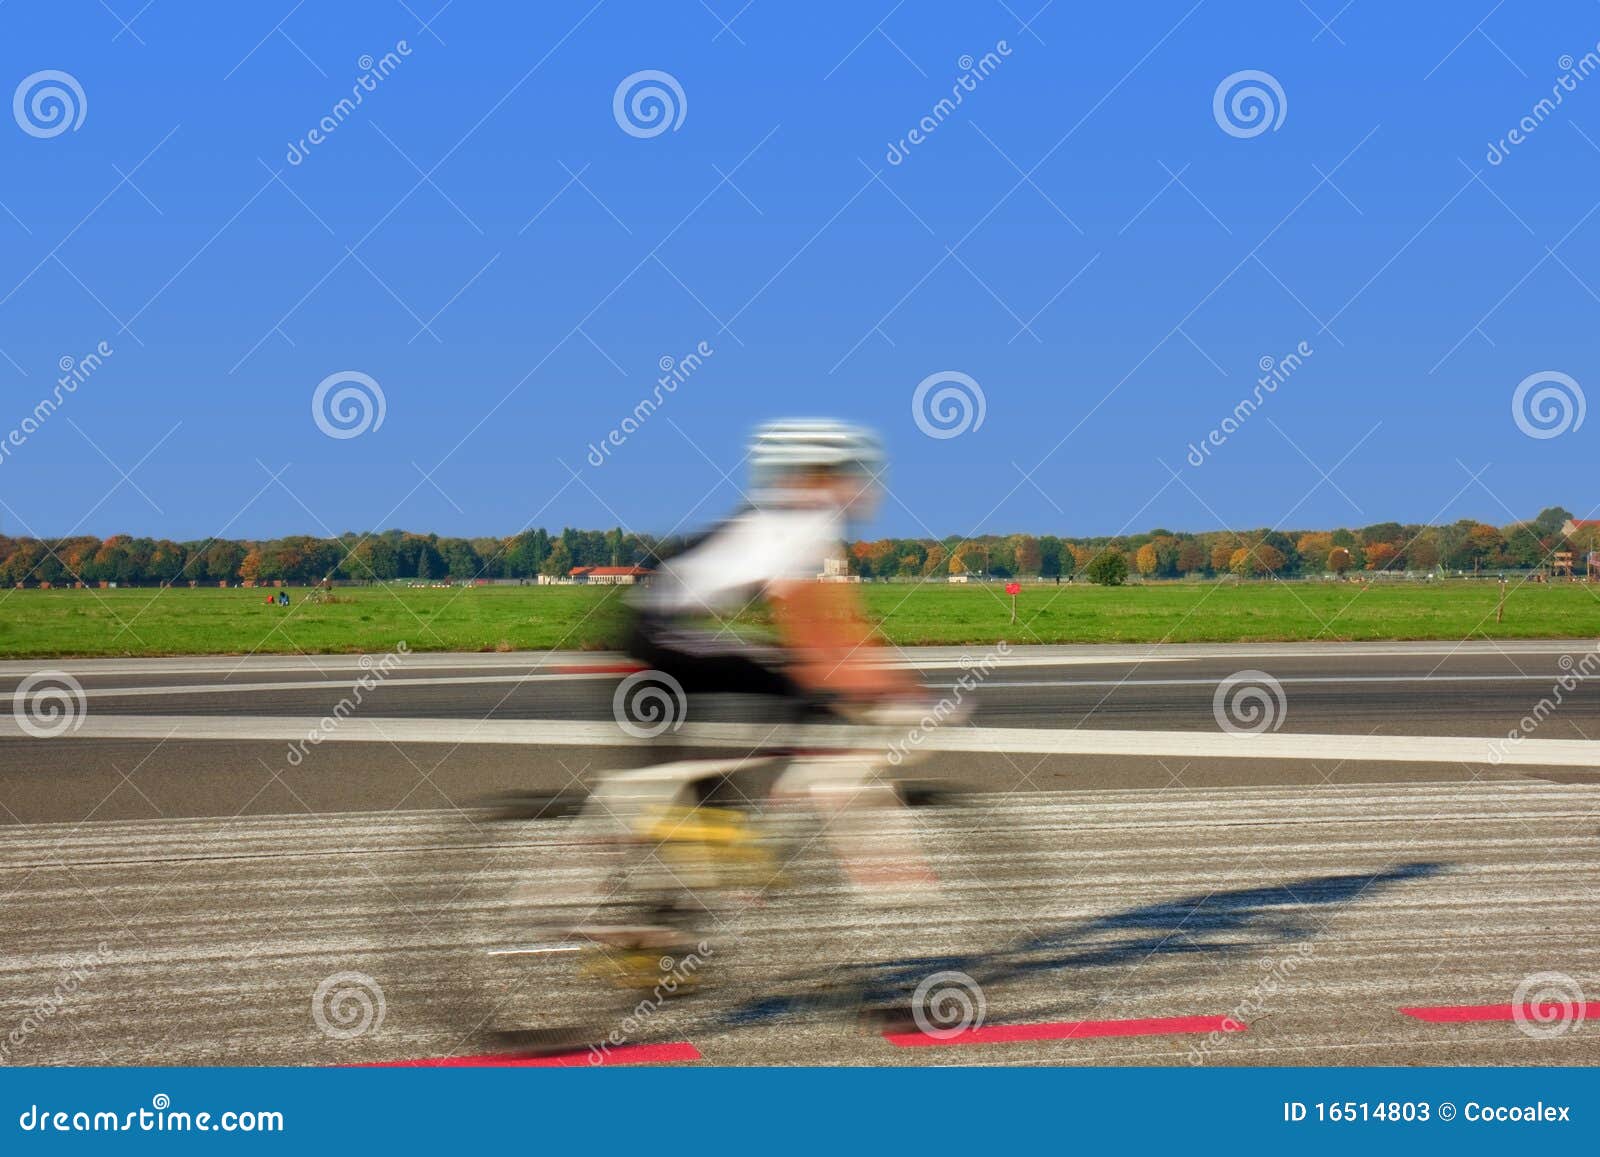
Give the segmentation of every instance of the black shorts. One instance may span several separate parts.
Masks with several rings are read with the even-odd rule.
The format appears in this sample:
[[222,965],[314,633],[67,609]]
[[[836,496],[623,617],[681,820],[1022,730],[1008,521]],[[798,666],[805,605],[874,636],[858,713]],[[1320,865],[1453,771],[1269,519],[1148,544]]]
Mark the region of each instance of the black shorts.
[[721,694],[736,693],[802,698],[804,694],[785,671],[785,654],[780,648],[750,644],[727,634],[689,626],[669,616],[640,613],[634,621],[628,648],[632,657],[675,678],[687,693]]

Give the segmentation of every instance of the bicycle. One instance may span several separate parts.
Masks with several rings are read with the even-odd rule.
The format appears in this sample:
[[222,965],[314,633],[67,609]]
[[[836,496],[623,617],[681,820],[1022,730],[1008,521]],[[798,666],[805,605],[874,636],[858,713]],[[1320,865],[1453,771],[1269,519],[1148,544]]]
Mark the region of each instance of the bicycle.
[[[599,1064],[615,1049],[710,1023],[730,1023],[764,1000],[778,999],[785,980],[772,976],[770,953],[793,953],[795,944],[818,943],[830,921],[863,905],[923,913],[895,939],[898,961],[911,938],[926,941],[941,922],[925,918],[941,901],[936,849],[923,845],[916,818],[919,809],[958,802],[959,794],[944,786],[885,773],[893,724],[880,718],[874,726],[850,731],[851,746],[767,746],[733,759],[691,759],[602,775],[589,793],[518,794],[491,801],[483,850],[493,853],[472,905],[478,919],[473,937],[474,985],[484,1015],[480,1028],[499,1050],[528,1054],[584,1052]],[[895,1025],[906,1019],[906,993],[878,990],[874,968],[840,960],[826,963],[820,987],[813,976],[789,977],[790,999],[819,1009],[848,1010]]]

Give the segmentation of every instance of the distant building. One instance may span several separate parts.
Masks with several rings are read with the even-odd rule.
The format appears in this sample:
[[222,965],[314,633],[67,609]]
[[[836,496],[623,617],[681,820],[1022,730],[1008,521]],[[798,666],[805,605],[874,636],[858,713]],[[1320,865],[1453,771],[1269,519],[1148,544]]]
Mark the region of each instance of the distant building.
[[1600,529],[1600,520],[1583,520],[1567,519],[1562,528],[1562,535],[1569,538],[1581,531],[1585,530]]
[[568,575],[569,581],[576,584],[597,585],[633,585],[647,580],[654,572],[648,568],[636,566],[594,566],[592,567],[572,567]]
[[817,577],[818,581],[832,583],[860,583],[860,575],[854,575],[849,572],[848,560],[843,555],[831,558],[825,559],[823,570]]

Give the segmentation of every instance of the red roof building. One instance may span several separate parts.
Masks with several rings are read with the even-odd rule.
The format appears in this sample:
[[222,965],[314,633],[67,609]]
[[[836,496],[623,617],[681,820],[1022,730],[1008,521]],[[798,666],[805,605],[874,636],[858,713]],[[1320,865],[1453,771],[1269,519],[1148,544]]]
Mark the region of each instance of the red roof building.
[[569,572],[569,579],[575,583],[597,585],[631,585],[645,580],[654,573],[651,569],[637,566],[593,566],[591,567],[573,567]]

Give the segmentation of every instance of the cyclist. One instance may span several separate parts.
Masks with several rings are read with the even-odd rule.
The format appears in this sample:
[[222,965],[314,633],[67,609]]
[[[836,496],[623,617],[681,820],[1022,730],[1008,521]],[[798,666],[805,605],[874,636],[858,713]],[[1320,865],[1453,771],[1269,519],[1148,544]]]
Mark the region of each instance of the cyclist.
[[[908,726],[924,717],[930,701],[909,670],[883,662],[854,585],[819,581],[828,560],[839,555],[849,522],[868,518],[878,502],[885,455],[877,436],[858,426],[827,420],[782,420],[758,428],[748,454],[753,485],[749,504],[685,552],[667,561],[649,587],[637,596],[631,656],[677,681],[686,695],[730,693],[780,695],[803,714],[835,715],[879,726]],[[765,788],[733,791],[736,800],[767,793],[778,804],[803,804],[824,816],[826,839],[861,897],[872,901],[902,899],[905,888],[921,891],[933,882],[908,817],[886,814],[902,807],[901,784],[882,778],[883,750],[836,750],[792,758]],[[764,600],[773,607],[779,646],[756,645],[704,624]],[[669,789],[677,767],[688,777],[705,765],[684,762],[645,773],[654,784]],[[712,800],[721,776],[697,779],[700,803]],[[734,774],[754,774],[740,761]]]
[[[871,516],[885,464],[881,442],[866,428],[828,420],[783,420],[760,426],[749,449],[752,484],[748,505],[681,554],[666,560],[648,586],[634,592],[630,656],[677,682],[687,696],[736,693],[773,695],[808,714],[831,713],[878,726],[906,726],[923,718],[929,702],[911,671],[882,661],[853,584],[818,582],[829,560],[838,557],[850,523]],[[652,853],[641,860],[608,862],[599,905],[583,902],[589,923],[567,928],[554,952],[565,952],[573,935],[602,950],[594,973],[623,988],[660,986],[662,954],[702,953],[706,893],[728,885],[766,890],[792,862],[789,850],[763,855],[756,846],[771,837],[722,797],[721,784],[740,780],[729,796],[739,803],[764,797],[779,811],[815,812],[858,901],[920,904],[938,893],[898,783],[881,777],[889,747],[862,744],[857,744],[795,753],[770,746],[729,760],[680,760],[598,778],[578,813],[611,833],[621,824],[628,840]],[[757,600],[771,604],[778,645],[753,644],[707,622],[735,616]],[[507,1035],[515,1047],[545,1050],[592,1044],[582,1026]]]
[[[881,444],[869,430],[840,422],[820,420],[784,420],[766,424],[755,433],[749,455],[753,487],[750,504],[685,552],[669,560],[638,599],[630,649],[634,657],[675,678],[687,694],[741,692],[854,703],[914,699],[919,689],[904,671],[872,662],[871,630],[850,585],[818,582],[828,560],[839,554],[849,521],[868,519],[879,501],[878,479],[885,465]],[[759,647],[701,625],[705,619],[733,615],[762,598],[772,603],[781,648]]]

